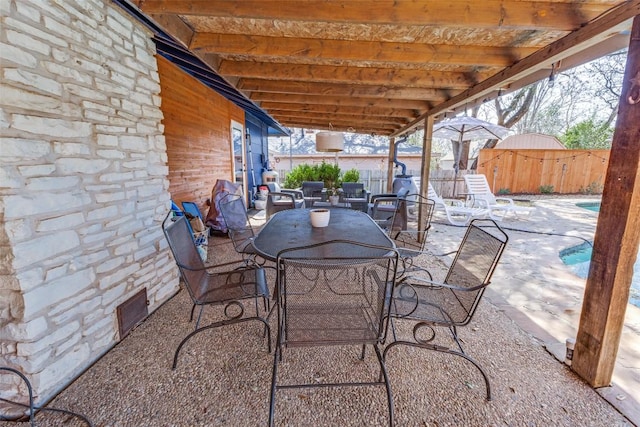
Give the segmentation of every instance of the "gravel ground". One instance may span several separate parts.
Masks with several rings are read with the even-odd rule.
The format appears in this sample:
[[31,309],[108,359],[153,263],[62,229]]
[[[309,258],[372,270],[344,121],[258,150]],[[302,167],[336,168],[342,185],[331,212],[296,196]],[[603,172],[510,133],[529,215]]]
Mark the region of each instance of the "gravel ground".
[[[170,369],[177,344],[194,328],[188,321],[191,304],[186,292],[181,290],[53,400],[49,405],[82,413],[97,426],[254,426],[267,424],[273,355],[268,353],[262,327],[256,322],[219,328],[199,334],[182,349],[177,369]],[[484,299],[470,326],[458,329],[466,350],[482,365],[490,376],[493,400],[486,402],[483,379],[472,365],[457,357],[402,346],[389,352],[387,362],[394,399],[396,426],[631,426],[629,422],[591,388],[545,350],[538,341],[522,330],[500,310]],[[277,397],[276,426],[342,426],[387,425],[386,393],[379,387],[279,391]],[[286,349],[279,370],[279,381],[349,379],[376,379],[377,365],[373,351],[368,351],[364,362],[360,361],[358,347]],[[76,426],[81,424],[64,416],[44,413],[37,416],[38,426]],[[235,255],[227,239],[212,238],[209,255],[221,260]],[[207,308],[204,321],[221,318],[219,308]],[[433,268],[443,269],[440,260],[428,258],[422,261]],[[408,336],[408,326],[397,322],[400,336]],[[268,270],[271,285],[274,281],[272,270]]]

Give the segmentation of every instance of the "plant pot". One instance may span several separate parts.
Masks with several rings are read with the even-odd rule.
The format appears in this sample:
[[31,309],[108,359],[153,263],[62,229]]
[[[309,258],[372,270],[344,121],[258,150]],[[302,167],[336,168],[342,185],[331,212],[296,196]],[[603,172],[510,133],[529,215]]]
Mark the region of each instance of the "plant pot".
[[339,202],[339,196],[329,196],[329,201],[332,206],[336,206]]
[[330,209],[314,209],[310,211],[310,219],[312,227],[320,228],[328,226],[330,218]]

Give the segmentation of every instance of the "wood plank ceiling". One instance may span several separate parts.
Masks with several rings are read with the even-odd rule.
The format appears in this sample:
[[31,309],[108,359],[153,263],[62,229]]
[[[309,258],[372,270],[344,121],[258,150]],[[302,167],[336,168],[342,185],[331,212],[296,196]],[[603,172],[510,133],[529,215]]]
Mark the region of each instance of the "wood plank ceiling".
[[344,130],[382,135],[397,135],[420,126],[426,114],[442,118],[445,112],[452,114],[550,75],[552,68],[557,72],[626,46],[632,17],[640,12],[640,0],[552,0],[540,1],[512,0],[349,1],[223,0],[137,0],[132,3],[284,126]]

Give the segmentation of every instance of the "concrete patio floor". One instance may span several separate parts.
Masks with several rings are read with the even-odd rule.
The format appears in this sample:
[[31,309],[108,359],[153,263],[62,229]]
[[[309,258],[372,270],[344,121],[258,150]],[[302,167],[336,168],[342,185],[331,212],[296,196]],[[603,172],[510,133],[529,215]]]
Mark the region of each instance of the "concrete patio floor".
[[[501,308],[525,330],[537,339],[560,360],[564,360],[566,348],[565,340],[576,336],[579,323],[583,294],[586,280],[577,276],[559,257],[559,251],[593,240],[597,221],[597,213],[577,206],[576,203],[600,201],[598,196],[578,197],[574,196],[554,197],[534,196],[536,211],[531,217],[518,219],[510,218],[501,223],[510,237],[509,244],[486,295],[495,305]],[[597,389],[600,394],[636,424],[640,426],[640,308],[628,303],[624,327],[611,386]],[[430,250],[455,250],[455,240],[449,237],[455,234],[461,238],[464,232],[463,228],[447,226],[445,216],[436,216],[429,238]]]
[[[614,383],[611,393],[593,390],[546,349],[564,356],[564,339],[575,335],[584,280],[572,275],[556,256],[559,249],[576,244],[576,238],[530,234],[509,230],[510,243],[487,294],[470,326],[458,330],[467,351],[486,368],[491,381],[493,401],[485,401],[482,378],[472,366],[459,358],[411,348],[399,348],[389,353],[387,362],[392,384],[396,426],[633,426],[634,413],[624,406],[638,409],[631,391],[638,390],[638,310],[629,310]],[[183,289],[55,398],[49,405],[84,413],[97,426],[266,426],[273,355],[269,354],[258,323],[220,328],[197,335],[183,348],[176,371],[171,369],[173,354],[180,340],[194,328],[188,320],[191,303]],[[279,391],[276,409],[276,424],[284,426],[315,426],[386,425],[385,393],[379,388]],[[285,380],[341,378],[376,374],[373,352],[369,351],[364,362],[358,361],[359,349],[344,347],[285,350],[280,378]],[[589,230],[593,218],[574,210],[567,199],[537,200],[538,212],[530,219],[503,222],[504,227],[593,237]],[[464,229],[441,224],[438,216],[429,235],[429,248],[435,255],[457,248]],[[209,258],[223,261],[236,256],[228,239],[211,238]],[[37,416],[39,426],[82,425],[74,420],[44,413]],[[437,256],[423,262],[443,273],[445,266]],[[219,309],[205,309],[205,321],[220,318]],[[400,334],[407,334],[406,325],[399,324]],[[559,226],[561,220],[571,221],[571,225]],[[602,398],[608,394],[614,405]],[[269,270],[270,283],[275,282]]]

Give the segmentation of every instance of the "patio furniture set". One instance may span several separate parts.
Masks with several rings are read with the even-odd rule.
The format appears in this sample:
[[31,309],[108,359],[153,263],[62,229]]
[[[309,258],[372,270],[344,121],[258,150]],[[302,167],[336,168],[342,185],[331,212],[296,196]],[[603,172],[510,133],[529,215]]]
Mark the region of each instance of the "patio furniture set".
[[[173,369],[177,367],[180,352],[186,342],[201,332],[221,326],[247,322],[262,323],[268,351],[271,352],[271,325],[275,316],[276,337],[268,418],[270,426],[275,424],[277,395],[285,389],[379,386],[385,390],[388,407],[388,424],[393,425],[393,395],[385,362],[388,350],[404,345],[447,353],[466,359],[476,367],[484,379],[487,399],[492,399],[488,375],[476,361],[464,352],[456,329],[469,323],[507,243],[507,236],[493,220],[472,220],[444,279],[439,282],[415,259],[425,254],[424,247],[435,203],[418,195],[397,196],[387,219],[376,219],[356,209],[332,209],[327,227],[312,227],[309,218],[310,209],[287,209],[273,214],[257,234],[251,228],[242,197],[230,195],[221,199],[220,206],[236,251],[242,255],[240,268],[221,270],[220,265],[206,266],[199,257],[186,218],[168,215],[163,224],[166,237],[192,301],[191,321],[196,307],[200,307],[194,330],[182,340],[174,354]],[[311,381],[293,381],[278,370],[289,347],[354,346],[361,348],[359,358],[364,364],[366,347],[373,348],[378,366],[370,379]],[[224,318],[207,325],[199,325],[204,305],[222,306]],[[407,338],[398,333],[396,325],[404,322],[413,324],[413,335]],[[451,336],[450,346],[435,336],[439,328],[447,329]],[[270,294],[265,271],[270,268],[275,269],[275,284]]]

